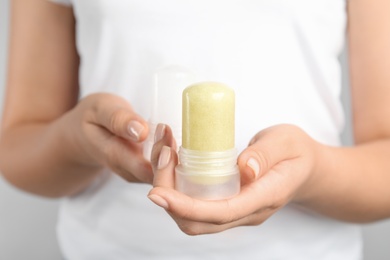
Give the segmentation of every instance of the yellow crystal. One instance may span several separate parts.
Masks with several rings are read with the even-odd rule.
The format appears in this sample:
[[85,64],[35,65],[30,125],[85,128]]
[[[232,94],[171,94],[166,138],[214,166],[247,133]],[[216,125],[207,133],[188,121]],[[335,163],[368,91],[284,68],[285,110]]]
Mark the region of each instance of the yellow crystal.
[[223,151],[235,148],[234,140],[235,138],[235,95],[233,90],[225,85],[220,83],[210,82],[204,82],[192,85],[186,88],[183,93],[182,134],[182,145],[185,149],[201,151]]

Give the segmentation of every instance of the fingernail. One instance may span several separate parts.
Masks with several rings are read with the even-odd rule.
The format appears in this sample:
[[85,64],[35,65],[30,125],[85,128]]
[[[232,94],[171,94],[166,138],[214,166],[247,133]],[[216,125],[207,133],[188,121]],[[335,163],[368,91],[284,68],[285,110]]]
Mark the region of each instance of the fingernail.
[[159,141],[163,138],[165,134],[165,130],[166,126],[163,124],[158,124],[158,126],[157,126],[154,138],[154,143],[158,142]]
[[130,138],[135,141],[139,141],[139,139],[144,129],[144,127],[140,122],[136,121],[133,120],[132,122],[131,120],[128,126],[128,130]]
[[148,197],[152,202],[161,207],[167,210],[169,206],[166,200],[165,200],[161,197],[157,195],[153,194],[151,195],[148,196]]
[[257,178],[259,174],[260,170],[260,166],[256,159],[252,158],[250,158],[247,162],[247,166],[251,168],[254,174],[254,177]]
[[163,146],[163,147],[160,154],[157,167],[158,169],[162,169],[166,167],[168,164],[170,160],[171,154],[171,148],[167,146]]

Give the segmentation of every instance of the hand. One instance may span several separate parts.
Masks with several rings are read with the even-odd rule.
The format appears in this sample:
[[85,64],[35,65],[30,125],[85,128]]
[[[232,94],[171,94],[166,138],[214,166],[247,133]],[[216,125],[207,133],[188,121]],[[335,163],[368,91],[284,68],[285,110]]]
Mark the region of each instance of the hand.
[[72,141],[74,149],[71,152],[75,153],[74,157],[79,163],[87,166],[108,167],[113,171],[126,180],[130,182],[152,183],[153,175],[150,163],[144,159],[142,151],[142,146],[141,142],[146,139],[148,132],[148,126],[144,119],[135,113],[129,103],[125,100],[112,94],[101,93],[91,95],[83,99],[67,116],[65,123],[74,126],[67,133],[67,138]]
[[258,225],[262,223],[278,210],[291,201],[301,201],[306,199],[315,171],[315,164],[320,144],[311,139],[307,134],[297,127],[289,125],[278,125],[259,132],[251,141],[248,147],[239,155],[238,162],[242,183],[241,192],[233,198],[215,201],[205,201],[192,198],[175,190],[174,171],[178,161],[177,155],[172,145],[172,139],[171,132],[167,126],[158,125],[156,141],[152,153],[152,165],[155,177],[153,184],[154,188],[150,192],[148,197],[156,204],[164,208],[176,222],[181,230],[188,235],[196,235],[220,232],[224,230],[239,226]]

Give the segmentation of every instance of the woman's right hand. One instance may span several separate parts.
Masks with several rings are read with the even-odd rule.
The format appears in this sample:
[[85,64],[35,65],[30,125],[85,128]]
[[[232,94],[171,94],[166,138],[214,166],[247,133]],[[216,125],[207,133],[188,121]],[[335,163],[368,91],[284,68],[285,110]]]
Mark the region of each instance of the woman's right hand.
[[68,113],[65,117],[63,123],[73,126],[66,133],[66,138],[71,142],[73,157],[77,162],[86,166],[108,167],[114,172],[129,182],[153,183],[153,175],[150,163],[144,159],[143,155],[141,142],[147,138],[148,134],[148,124],[143,118],[134,112],[130,104],[124,99],[116,95],[105,93],[98,93],[86,97],[79,102],[77,106]]

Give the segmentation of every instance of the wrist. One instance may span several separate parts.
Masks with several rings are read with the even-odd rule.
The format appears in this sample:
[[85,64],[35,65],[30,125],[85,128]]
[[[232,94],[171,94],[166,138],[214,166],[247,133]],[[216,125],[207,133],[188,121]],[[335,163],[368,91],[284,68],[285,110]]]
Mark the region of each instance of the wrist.
[[306,181],[302,185],[293,200],[293,202],[304,205],[310,205],[316,202],[320,196],[322,192],[323,188],[324,180],[327,176],[327,168],[331,167],[332,161],[333,147],[322,144],[312,139],[312,147],[307,155],[308,159],[307,168],[308,173]]
[[79,167],[95,169],[100,169],[104,166],[102,162],[92,151],[84,133],[82,129],[85,122],[82,120],[77,118],[83,118],[84,114],[79,111],[74,111],[78,109],[76,106],[75,108],[62,116],[55,125],[58,134],[57,139],[57,144],[61,149],[63,151],[63,155],[67,163],[73,164],[74,166]]

